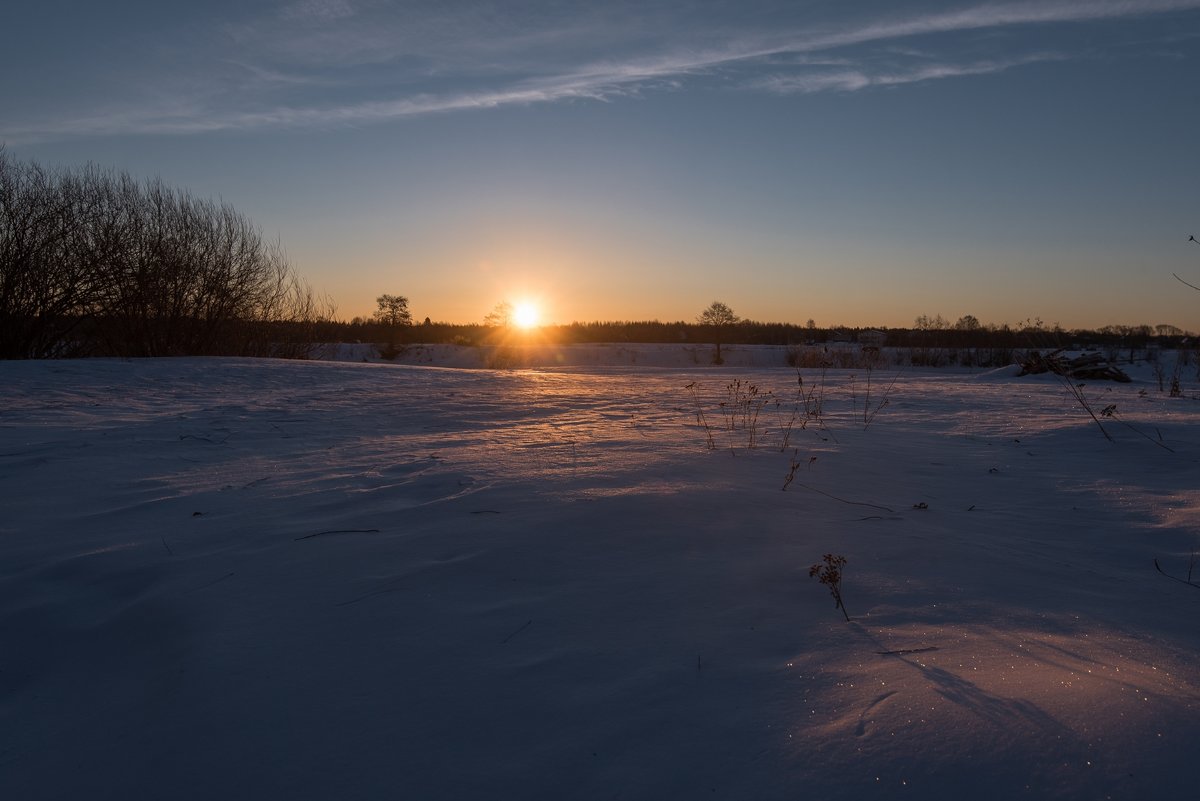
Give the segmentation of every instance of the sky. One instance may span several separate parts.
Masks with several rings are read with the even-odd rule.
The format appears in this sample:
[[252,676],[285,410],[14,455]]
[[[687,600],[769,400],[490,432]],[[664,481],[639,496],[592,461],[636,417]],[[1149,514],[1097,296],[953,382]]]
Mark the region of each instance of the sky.
[[1070,328],[1165,323],[1200,332],[1200,295],[1172,278],[1200,279],[1200,188],[1200,0],[1045,0],[1041,2],[847,2],[791,0],[592,2],[390,2],[386,0],[220,0],[185,5],[146,0],[43,0],[6,9],[0,33],[0,141],[18,159],[65,167],[94,163],[227,201],[283,245],[295,270],[336,302],[341,319],[370,314],[380,293],[406,294],[416,320],[477,323],[500,301],[538,303],[544,321],[692,320],[714,299],[752,320],[833,325],[908,327],[919,314],[1014,324],[1036,319]]

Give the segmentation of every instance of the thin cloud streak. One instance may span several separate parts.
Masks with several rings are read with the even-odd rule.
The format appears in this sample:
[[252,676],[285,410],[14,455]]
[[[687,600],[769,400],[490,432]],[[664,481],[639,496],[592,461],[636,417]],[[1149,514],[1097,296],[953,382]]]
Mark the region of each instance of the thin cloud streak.
[[[899,85],[943,78],[987,74],[1035,63],[1068,59],[1063,53],[1035,55],[1013,60],[928,65],[909,70],[873,71],[840,54],[831,57],[828,51],[907,38],[1037,24],[1080,23],[1200,9],[1200,0],[1104,0],[1088,3],[1064,2],[994,4],[912,18],[880,21],[844,30],[748,38],[722,47],[592,64],[517,81],[499,88],[420,95],[331,106],[280,105],[262,110],[220,110],[196,104],[168,110],[136,110],[0,130],[0,138],[15,144],[83,135],[180,134],[271,128],[332,128],[432,114],[583,99],[604,100],[637,94],[644,88],[674,88],[686,79],[726,69],[757,67],[772,59],[793,59],[804,68],[806,60],[842,62],[846,67],[823,73],[772,76],[742,83],[744,87],[780,93],[850,92],[883,85]],[[331,22],[355,12],[345,0],[310,0],[289,7],[289,13]],[[239,65],[254,72],[260,80],[319,84],[320,78],[299,78],[243,63]]]
[[1140,0],[1134,3],[1123,0],[1104,0],[1091,3],[1023,3],[1000,5],[984,5],[958,11],[939,13],[911,19],[882,22],[849,31],[833,33],[796,43],[797,50],[822,50],[900,38],[1035,24],[1064,23],[1077,23],[1200,9],[1200,0]]
[[188,134],[281,127],[332,128],[448,112],[488,109],[512,105],[526,105],[568,99],[605,100],[618,93],[617,86],[609,91],[582,81],[579,85],[560,85],[545,89],[522,89],[443,96],[420,96],[388,101],[375,101],[333,108],[281,107],[259,112],[238,112],[221,115],[207,114],[196,111],[179,113],[129,112],[80,118],[61,125],[12,131],[8,141],[15,144],[23,144],[41,139],[72,135],[171,134]]
[[302,0],[284,7],[280,12],[280,17],[286,20],[304,20],[327,21],[345,18],[355,15],[355,10],[347,0]]
[[1037,63],[1066,60],[1067,56],[1060,54],[1038,54],[1022,58],[1003,61],[986,61],[963,65],[943,64],[934,64],[907,71],[878,74],[869,74],[864,71],[851,69],[822,73],[791,76],[771,76],[752,83],[755,87],[778,94],[810,94],[828,91],[852,92],[873,86],[887,86],[909,84],[940,79],[991,74],[1014,68]]

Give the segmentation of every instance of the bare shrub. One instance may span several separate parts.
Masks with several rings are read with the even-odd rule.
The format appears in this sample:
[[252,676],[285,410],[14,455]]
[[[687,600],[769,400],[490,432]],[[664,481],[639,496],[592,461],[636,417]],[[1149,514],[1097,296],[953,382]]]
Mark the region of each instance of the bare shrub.
[[827,350],[818,346],[794,346],[788,349],[786,356],[786,362],[789,366],[797,368],[827,368],[833,366],[833,361]]
[[34,164],[19,164],[0,152],[0,358],[32,358],[92,354],[130,356],[205,355],[306,355],[308,346],[296,343],[319,323],[332,320],[334,309],[328,298],[319,298],[292,271],[280,245],[264,241],[261,231],[229,205],[196,198],[157,179],[140,184],[126,173],[106,172],[92,166],[77,170],[52,172]]

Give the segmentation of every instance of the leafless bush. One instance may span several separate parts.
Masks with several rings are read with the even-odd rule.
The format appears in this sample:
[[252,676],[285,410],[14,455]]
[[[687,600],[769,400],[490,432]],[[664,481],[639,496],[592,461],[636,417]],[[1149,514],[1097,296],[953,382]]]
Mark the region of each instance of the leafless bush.
[[793,346],[788,349],[785,359],[788,365],[797,368],[827,368],[833,366],[833,360],[824,348],[817,346]]
[[94,353],[128,356],[203,355],[306,355],[305,332],[334,315],[331,301],[318,297],[293,273],[279,244],[265,242],[260,230],[228,204],[199,199],[156,180],[139,183],[125,173],[106,172],[90,166],[80,170],[52,172],[34,164],[19,164],[0,149],[0,358],[37,358]]

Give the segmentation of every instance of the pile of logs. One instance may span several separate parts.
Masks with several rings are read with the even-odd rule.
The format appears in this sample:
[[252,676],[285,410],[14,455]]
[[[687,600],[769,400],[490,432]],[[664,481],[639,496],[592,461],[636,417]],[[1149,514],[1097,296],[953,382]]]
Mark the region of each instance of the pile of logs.
[[1109,380],[1125,383],[1130,382],[1130,377],[1116,366],[1111,364],[1099,353],[1087,353],[1074,358],[1065,357],[1061,349],[1043,356],[1037,351],[1030,351],[1021,363],[1020,375],[1038,374],[1050,372],[1076,380]]

